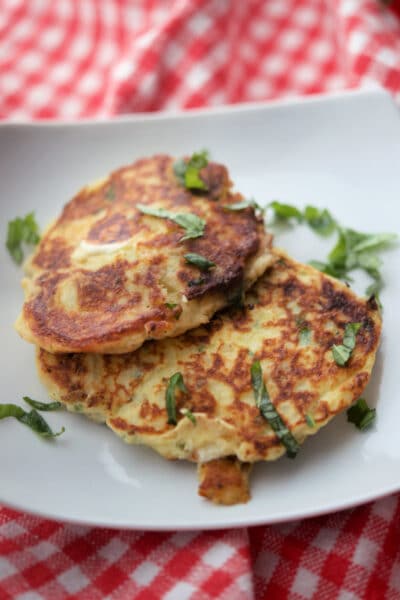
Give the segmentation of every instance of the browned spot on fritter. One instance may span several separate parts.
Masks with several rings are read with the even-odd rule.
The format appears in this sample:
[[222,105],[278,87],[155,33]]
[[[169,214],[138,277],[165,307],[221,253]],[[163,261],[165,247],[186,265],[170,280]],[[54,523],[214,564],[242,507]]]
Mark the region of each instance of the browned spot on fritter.
[[161,415],[166,415],[166,410],[159,407],[153,403],[149,402],[148,400],[144,400],[141,405],[140,410],[140,417],[143,419],[147,419],[151,421],[157,418]]
[[[185,295],[190,299],[201,296],[211,291],[217,291],[226,292],[237,287],[242,283],[245,264],[249,257],[258,251],[261,232],[260,225],[254,218],[254,214],[247,211],[238,211],[233,218],[232,213],[220,207],[216,207],[216,220],[208,219],[206,229],[206,236],[188,242],[188,250],[201,255],[215,263],[216,267],[205,273],[183,264],[178,276],[182,282],[186,284]],[[200,278],[201,283],[192,286],[189,282]]]
[[208,193],[212,201],[224,201],[226,195],[226,191],[230,184],[228,173],[224,166],[210,162],[207,166],[202,169],[200,173],[200,177],[205,183],[208,189]]
[[122,241],[129,239],[132,235],[133,231],[133,219],[129,220],[123,215],[119,213],[108,215],[99,221],[96,222],[89,232],[87,238],[88,240],[103,243],[110,243]]
[[199,495],[208,499],[217,504],[226,505],[231,505],[241,503],[245,503],[250,499],[249,482],[249,475],[251,467],[248,463],[241,463],[234,456],[210,461],[199,465],[198,469],[199,485],[198,491]]
[[110,424],[116,429],[128,435],[141,434],[147,434],[151,435],[154,434],[159,435],[167,431],[170,426],[166,426],[161,429],[156,428],[150,425],[136,425],[128,423],[125,419],[123,419],[116,417],[109,419]]
[[58,222],[62,223],[75,220],[80,219],[96,214],[103,209],[107,209],[108,204],[103,195],[96,189],[90,189],[84,188],[65,206],[59,219]]
[[43,245],[42,243],[38,251],[35,256],[33,262],[34,265],[42,269],[47,269],[54,270],[70,267],[70,259],[71,249],[69,245],[65,243],[65,240],[61,237],[57,237],[48,238]]

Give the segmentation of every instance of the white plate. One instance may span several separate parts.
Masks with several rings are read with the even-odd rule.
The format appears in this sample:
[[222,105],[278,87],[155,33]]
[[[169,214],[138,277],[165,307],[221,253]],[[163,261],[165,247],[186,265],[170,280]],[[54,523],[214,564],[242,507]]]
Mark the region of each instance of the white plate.
[[[13,265],[4,248],[6,225],[10,219],[35,209],[40,224],[45,225],[79,187],[138,157],[164,151],[178,156],[206,146],[214,158],[228,165],[239,190],[263,203],[276,199],[301,206],[307,203],[329,208],[342,224],[366,231],[400,231],[400,123],[396,108],[388,96],[377,90],[266,105],[247,106],[175,116],[165,115],[136,116],[102,123],[18,125],[9,123],[0,127],[1,253],[1,377],[0,402],[20,402],[23,395],[46,401],[47,397],[35,374],[32,347],[19,339],[12,326],[23,300],[19,284],[21,270]],[[360,434],[342,415],[314,438],[307,441],[295,462],[283,459],[273,464],[257,464],[252,479],[252,500],[246,505],[225,508],[213,506],[197,496],[196,468],[192,464],[165,461],[149,449],[125,445],[110,431],[79,416],[63,413],[46,413],[53,428],[66,427],[66,433],[54,442],[44,442],[12,418],[0,422],[1,485],[0,501],[10,506],[49,517],[88,524],[141,529],[178,529],[226,527],[275,522],[322,513],[354,505],[400,489],[400,441],[399,430],[400,300],[399,249],[385,255],[384,328],[383,340],[373,378],[366,395],[369,402],[377,406],[378,420],[371,432]],[[277,237],[277,242],[300,260],[324,257],[333,240],[325,243],[301,226]]]

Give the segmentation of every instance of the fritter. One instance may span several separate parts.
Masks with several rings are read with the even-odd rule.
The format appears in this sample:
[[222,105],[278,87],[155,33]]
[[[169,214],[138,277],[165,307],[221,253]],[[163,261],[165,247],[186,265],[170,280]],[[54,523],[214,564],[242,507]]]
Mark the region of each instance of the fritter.
[[[48,228],[34,254],[26,266],[26,276],[23,282],[25,302],[15,327],[23,338],[51,352],[79,352],[124,353],[135,350],[147,340],[174,336],[208,321],[214,313],[234,300],[258,278],[271,263],[271,236],[265,233],[262,221],[251,206],[242,210],[230,210],[226,208],[243,200],[241,195],[233,192],[227,169],[222,165],[209,162],[196,175],[205,189],[188,190],[174,171],[174,161],[170,156],[158,155],[117,170],[100,183],[84,188],[66,205],[60,217]],[[193,255],[201,258],[203,262],[193,261]]]
[[[376,301],[360,299],[343,283],[291,259],[280,251],[275,263],[246,295],[244,308],[227,310],[216,315],[211,322],[176,338],[149,342],[133,353],[109,356],[94,354],[51,355],[42,349],[37,352],[39,373],[52,398],[61,401],[71,410],[80,411],[104,421],[126,442],[146,444],[168,459],[183,459],[203,463],[226,457],[235,457],[245,463],[276,459],[286,453],[287,447],[258,406],[252,371],[255,364],[260,367],[263,381],[273,409],[296,444],[300,444],[359,398],[369,379],[380,339],[381,321]],[[347,362],[342,366],[335,361],[332,348],[341,346],[349,325],[354,326],[355,344]],[[171,423],[171,395],[167,395],[173,376],[177,383],[173,395],[176,424]],[[215,483],[215,469],[206,469]],[[221,498],[211,491],[209,497]]]

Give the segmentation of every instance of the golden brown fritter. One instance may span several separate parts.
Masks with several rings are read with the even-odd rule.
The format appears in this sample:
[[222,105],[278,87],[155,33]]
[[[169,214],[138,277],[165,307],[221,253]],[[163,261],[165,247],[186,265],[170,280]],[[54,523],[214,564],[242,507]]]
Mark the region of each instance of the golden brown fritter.
[[[349,406],[359,397],[369,380],[380,338],[381,320],[375,302],[358,298],[346,285],[308,266],[296,262],[282,253],[274,265],[247,294],[244,310],[229,310],[219,314],[208,324],[175,338],[149,342],[135,352],[116,356],[90,354],[54,356],[42,350],[38,354],[39,372],[52,397],[65,403],[68,407],[102,419],[127,442],[148,445],[167,458],[187,459],[199,463],[234,455],[242,462],[273,460],[284,454],[285,448],[256,406],[250,371],[254,361],[260,361],[264,379],[271,401],[289,430],[299,443],[316,432],[334,416]],[[345,328],[348,323],[360,323],[354,351],[346,366],[338,366],[332,356],[332,346],[342,344]],[[166,390],[170,377],[178,371],[182,374],[186,390],[176,393],[177,425],[168,424]]]
[[[231,299],[242,287],[248,288],[273,261],[270,251],[271,237],[264,232],[263,224],[252,208],[237,211],[227,210],[225,206],[243,200],[240,195],[232,192],[228,172],[224,166],[211,162],[199,172],[207,187],[207,191],[188,191],[174,175],[172,157],[160,155],[140,160],[111,174],[105,181],[83,189],[65,207],[61,215],[46,232],[36,251],[26,266],[27,276],[24,280],[25,302],[16,326],[23,338],[51,352],[85,352],[122,353],[134,350],[147,340],[174,336],[208,321],[216,311],[229,303]],[[175,213],[191,213],[205,221],[204,235],[195,239],[181,240],[186,231],[172,220],[144,214],[138,208],[138,204],[154,209],[163,209]],[[184,254],[197,253],[216,264],[206,272],[185,261]]]

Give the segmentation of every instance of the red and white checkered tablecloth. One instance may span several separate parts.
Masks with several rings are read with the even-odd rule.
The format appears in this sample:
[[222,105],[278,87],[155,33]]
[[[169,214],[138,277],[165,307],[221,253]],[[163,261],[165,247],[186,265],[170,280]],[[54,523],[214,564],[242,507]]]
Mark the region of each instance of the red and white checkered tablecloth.
[[[400,9],[395,0],[390,9],[374,0],[85,0],[0,0],[0,119],[21,119],[101,117],[128,112],[179,109],[329,91],[378,81],[400,99]],[[34,600],[85,599],[202,600],[243,599],[346,600],[400,598],[400,495],[336,514],[287,524],[226,531],[178,533],[128,532],[78,526],[44,520],[0,507],[0,599]]]

